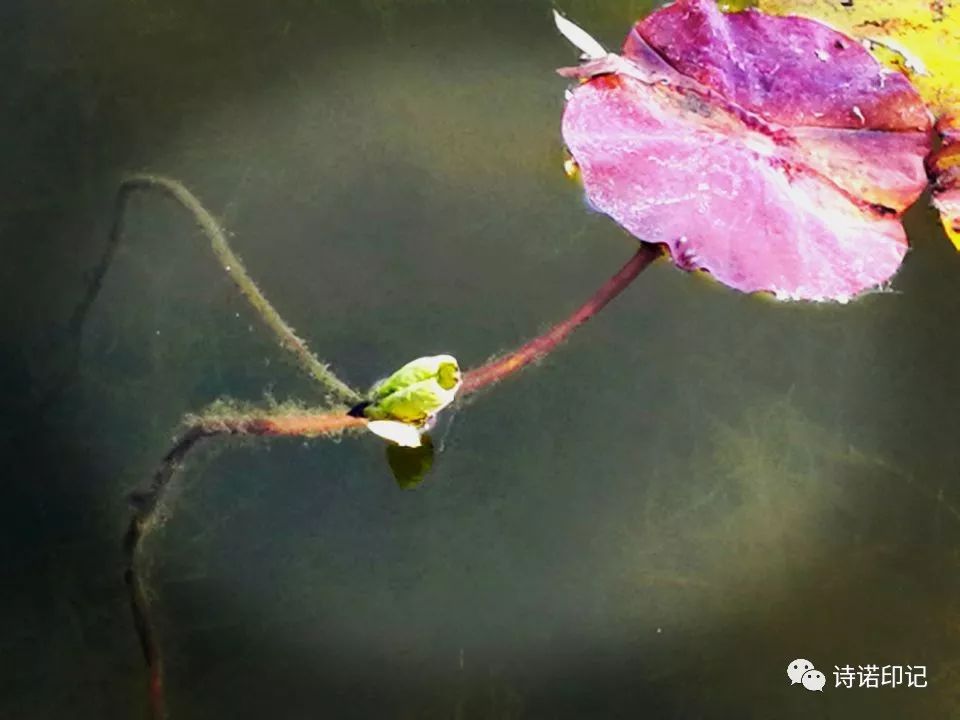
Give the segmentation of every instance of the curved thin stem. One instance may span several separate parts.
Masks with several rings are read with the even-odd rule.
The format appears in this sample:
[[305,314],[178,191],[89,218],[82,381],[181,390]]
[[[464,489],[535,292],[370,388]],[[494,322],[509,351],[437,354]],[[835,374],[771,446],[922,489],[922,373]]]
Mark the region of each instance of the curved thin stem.
[[124,549],[126,564],[124,575],[136,631],[149,673],[149,697],[151,716],[157,720],[167,717],[164,703],[162,662],[150,618],[148,596],[144,577],[140,568],[139,557],[143,541],[155,526],[159,509],[172,481],[177,475],[176,471],[189,451],[210,434],[200,426],[194,426],[189,428],[166,454],[148,486],[131,498],[134,509],[124,539]]
[[114,258],[121,234],[122,214],[125,194],[121,187],[116,196],[112,225],[106,246],[95,268],[89,273],[84,293],[67,322],[64,333],[65,341],[64,353],[65,357],[63,370],[47,389],[38,394],[36,402],[41,412],[56,402],[65,388],[70,384],[79,372],[80,349],[84,326],[89,312],[100,292],[106,274]]
[[[119,240],[126,197],[135,190],[148,188],[162,191],[177,202],[191,214],[200,230],[210,242],[214,253],[232,280],[279,342],[280,346],[292,354],[301,368],[339,400],[352,403],[360,400],[360,395],[336,376],[327,364],[320,361],[279,314],[253,281],[239,257],[233,252],[223,230],[215,219],[189,190],[177,180],[152,174],[135,174],[124,179],[120,185],[115,223],[111,236],[111,249]],[[97,272],[102,276],[103,262]]]
[[207,438],[218,435],[289,436],[328,436],[365,425],[367,420],[349,416],[342,410],[335,412],[315,412],[303,411],[272,414],[268,411],[240,412],[225,413],[217,409],[206,414],[188,418],[186,429],[164,457],[147,485],[130,497],[133,510],[124,539],[123,547],[126,563],[124,575],[135,628],[148,670],[150,714],[154,720],[164,720],[167,716],[164,698],[164,668],[151,617],[147,582],[141,560],[143,544],[156,527],[167,496],[177,478],[181,477],[178,471],[189,452]]
[[619,294],[647,267],[659,256],[661,251],[655,246],[643,244],[634,256],[585,303],[568,318],[557,324],[545,333],[529,341],[516,350],[467,372],[464,378],[461,394],[466,395],[502,380],[526,366],[546,356],[565,340],[574,330],[594,316],[606,305]]

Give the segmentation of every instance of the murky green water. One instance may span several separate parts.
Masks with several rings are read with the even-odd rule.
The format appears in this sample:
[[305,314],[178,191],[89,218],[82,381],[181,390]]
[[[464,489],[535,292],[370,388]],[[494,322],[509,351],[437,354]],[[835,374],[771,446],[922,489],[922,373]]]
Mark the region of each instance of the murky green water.
[[[173,516],[148,545],[172,718],[939,718],[960,713],[960,453],[957,446],[960,257],[948,247],[932,212],[921,204],[907,219],[914,248],[893,290],[844,307],[792,307],[741,296],[659,264],[545,363],[471,399],[454,414],[430,480],[413,492],[396,488],[377,440],[215,442],[190,457]],[[106,240],[116,184],[123,171],[147,169],[180,178],[222,219],[250,270],[284,315],[349,382],[363,387],[413,356],[448,350],[469,367],[517,344],[571,311],[631,255],[635,241],[584,206],[579,188],[563,177],[559,125],[564,83],[552,70],[574,58],[552,27],[547,2],[251,2],[146,0],[123,3],[11,3],[0,36],[11,88],[0,116],[7,146],[3,209],[3,373],[9,393],[2,531],[8,576],[0,621],[0,717],[142,717],[145,681],[120,575],[126,495],[153,470],[182,416],[220,396],[318,399],[259,326],[177,206],[140,194],[129,205],[128,231],[84,332],[76,380],[47,408],[36,401],[69,360],[62,329]],[[928,688],[834,689],[833,666],[926,665]],[[649,3],[570,0],[562,8],[612,47]],[[796,657],[808,658],[828,675],[823,694],[789,686],[785,666]]]

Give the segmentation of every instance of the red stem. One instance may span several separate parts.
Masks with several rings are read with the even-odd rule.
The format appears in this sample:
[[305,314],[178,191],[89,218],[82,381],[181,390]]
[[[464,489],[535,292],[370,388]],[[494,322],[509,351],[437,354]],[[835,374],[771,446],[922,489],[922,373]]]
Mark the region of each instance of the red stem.
[[[578,327],[590,319],[619,294],[647,267],[661,254],[656,246],[643,244],[627,263],[570,316],[554,326],[547,332],[529,341],[508,355],[502,356],[466,373],[460,395],[467,395],[502,380],[530,364],[546,356],[566,339]],[[247,418],[235,423],[228,419],[218,421],[221,431],[243,434],[280,436],[284,435],[301,436],[320,435],[363,426],[367,420],[339,414],[324,413],[318,414],[267,415]]]
[[[135,509],[125,539],[127,562],[126,576],[135,623],[149,670],[149,689],[151,716],[155,720],[163,720],[167,717],[164,705],[162,665],[149,619],[147,597],[137,565],[138,553],[142,539],[152,526],[155,513],[168,486],[187,453],[204,438],[221,434],[236,434],[266,436],[316,436],[364,426],[368,421],[341,413],[303,413],[267,414],[242,414],[202,418],[194,422],[169,452],[147,488],[137,496]],[[549,354],[577,328],[595,315],[630,284],[661,253],[657,247],[644,244],[629,261],[586,302],[569,317],[511,353],[491,361],[465,374],[461,395],[470,394],[501,380]]]
[[[513,352],[493,360],[466,373],[460,395],[467,395],[506,378],[526,366],[546,356],[559,345],[578,327],[590,319],[630,284],[661,253],[657,247],[644,244],[620,270],[613,276],[585,303],[570,316],[543,334],[529,341]],[[266,414],[216,418],[207,423],[201,422],[199,429],[208,434],[222,433],[267,436],[316,436],[364,426],[367,421],[340,413],[310,413]]]
[[660,255],[660,250],[655,246],[643,244],[633,257],[572,315],[543,334],[531,340],[510,354],[491,361],[466,373],[460,393],[464,395],[474,392],[505,378],[529,364],[543,358],[565,340],[576,328],[590,319],[619,294],[654,260]]

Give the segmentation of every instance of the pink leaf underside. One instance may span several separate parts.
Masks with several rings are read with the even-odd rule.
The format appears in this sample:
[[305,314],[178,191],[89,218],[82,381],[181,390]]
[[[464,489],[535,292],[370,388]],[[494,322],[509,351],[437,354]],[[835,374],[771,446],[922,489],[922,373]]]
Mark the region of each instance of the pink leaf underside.
[[938,129],[941,135],[941,146],[932,156],[928,157],[929,174],[935,178],[932,197],[934,204],[956,235],[960,237],[960,121],[955,117],[940,118]]
[[726,285],[745,292],[768,291],[780,298],[843,301],[889,280],[901,264],[908,245],[899,217],[927,185],[923,159],[931,147],[931,123],[922,101],[904,76],[885,70],[855,41],[813,20],[769,16],[754,11],[722,14],[711,0],[681,0],[641,20],[630,33],[622,56],[614,55],[559,72],[587,79],[573,90],[563,116],[563,139],[581,170],[588,201],[643,241],[666,245],[678,267],[705,270]]

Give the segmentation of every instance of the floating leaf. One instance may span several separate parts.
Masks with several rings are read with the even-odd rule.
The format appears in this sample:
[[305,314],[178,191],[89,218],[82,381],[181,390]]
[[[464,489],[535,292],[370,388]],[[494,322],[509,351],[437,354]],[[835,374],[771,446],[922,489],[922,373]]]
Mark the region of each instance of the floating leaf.
[[767,13],[800,15],[822,21],[865,42],[877,58],[907,74],[937,118],[944,146],[929,160],[929,169],[934,177],[933,200],[940,211],[945,229],[956,247],[960,249],[960,120],[960,3],[956,0],[792,0],[757,0],[758,7]]
[[931,173],[934,177],[933,194],[934,203],[940,211],[943,224],[948,236],[956,248],[960,250],[960,119],[951,119],[952,125],[942,117],[939,126],[943,139],[942,147],[930,158],[929,165]]
[[745,292],[770,291],[780,298],[842,301],[888,280],[899,267],[908,246],[899,217],[927,185],[922,161],[930,146],[930,120],[921,99],[903,75],[885,69],[859,45],[841,33],[809,19],[774,17],[754,11],[725,15],[710,0],[680,0],[635,24],[620,55],[610,55],[559,72],[586,79],[569,94],[563,118],[563,138],[579,167],[589,201],[643,241],[665,244],[679,267],[706,270],[724,284]]

